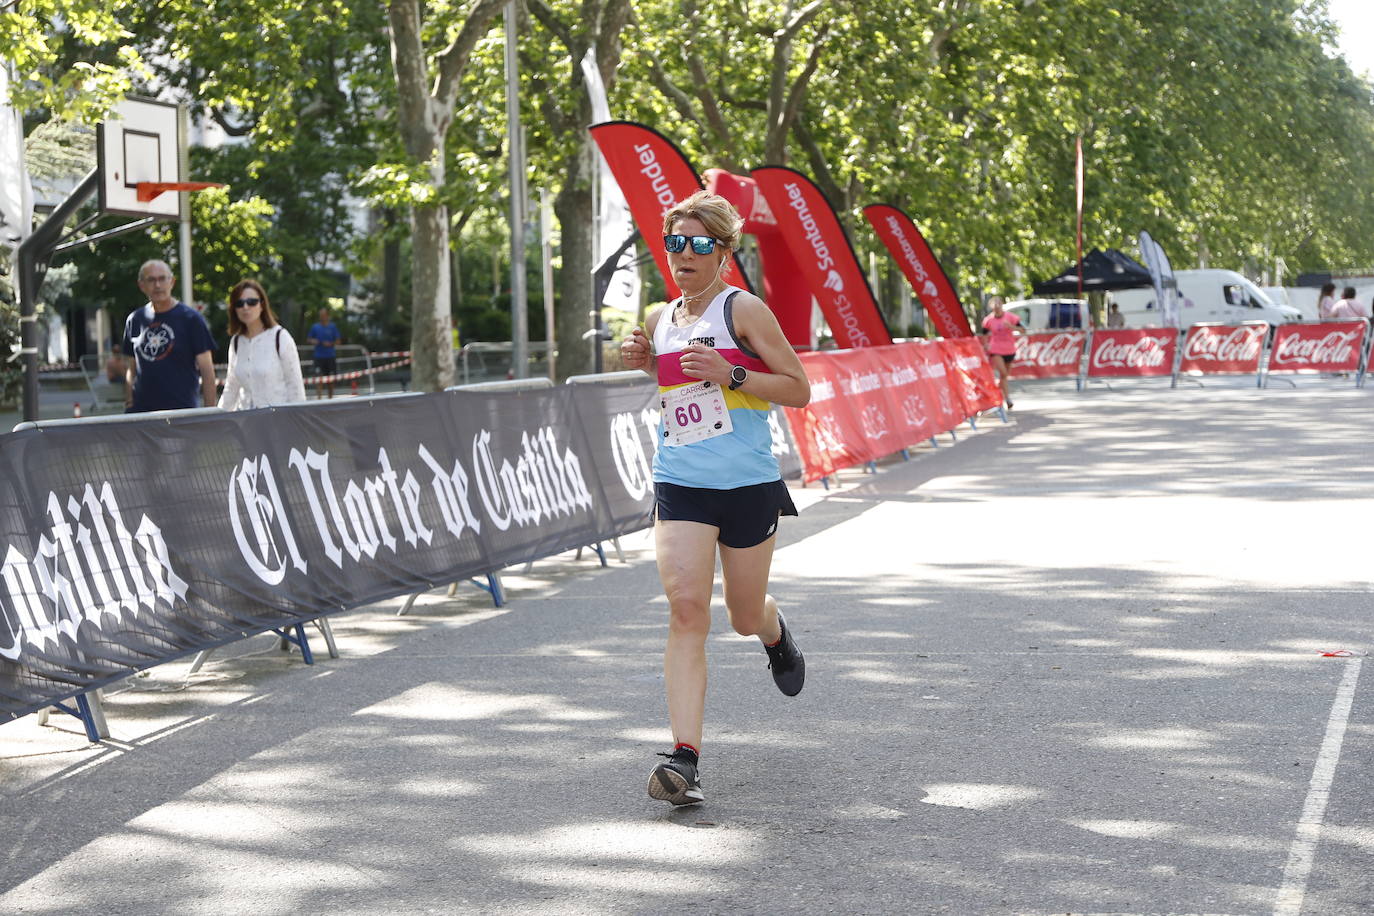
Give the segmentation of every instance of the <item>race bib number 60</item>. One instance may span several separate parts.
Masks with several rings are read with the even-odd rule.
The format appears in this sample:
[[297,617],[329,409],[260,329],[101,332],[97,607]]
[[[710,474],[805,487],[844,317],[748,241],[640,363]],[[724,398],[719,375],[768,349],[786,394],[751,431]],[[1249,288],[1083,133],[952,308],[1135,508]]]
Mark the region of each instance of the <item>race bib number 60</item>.
[[663,446],[678,446],[700,441],[731,432],[733,425],[721,389],[708,380],[673,389],[664,393],[661,399],[663,422]]

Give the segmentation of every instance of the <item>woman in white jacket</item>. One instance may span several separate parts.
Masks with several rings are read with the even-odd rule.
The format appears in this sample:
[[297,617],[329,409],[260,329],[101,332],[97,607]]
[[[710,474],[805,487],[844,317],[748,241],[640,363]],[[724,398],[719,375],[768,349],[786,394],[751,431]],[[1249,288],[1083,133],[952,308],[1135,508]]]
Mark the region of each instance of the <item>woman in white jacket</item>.
[[261,285],[256,280],[244,279],[234,286],[230,294],[228,371],[219,405],[227,410],[243,410],[306,401],[305,390],[297,347],[290,334],[279,324]]

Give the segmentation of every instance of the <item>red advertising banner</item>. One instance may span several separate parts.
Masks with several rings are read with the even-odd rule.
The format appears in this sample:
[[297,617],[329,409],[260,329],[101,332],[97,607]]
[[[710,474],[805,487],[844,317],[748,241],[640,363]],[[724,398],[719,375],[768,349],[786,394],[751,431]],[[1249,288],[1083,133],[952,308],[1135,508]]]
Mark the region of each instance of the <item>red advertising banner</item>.
[[1267,372],[1324,372],[1355,371],[1358,367],[1368,326],[1366,321],[1357,319],[1348,321],[1331,321],[1308,324],[1289,324],[1280,326],[1276,329]]
[[[664,279],[669,298],[675,298],[680,292],[673,281],[661,240],[663,235],[663,214],[677,203],[703,187],[697,172],[677,147],[668,138],[646,126],[628,121],[612,121],[593,125],[589,129],[625,197],[637,226]],[[753,291],[736,258],[731,258],[721,276],[729,283]]]
[[1016,335],[1017,350],[1010,374],[1012,378],[1049,378],[1074,377],[1078,375],[1088,336],[1086,332],[1077,330],[1037,332]]
[[879,348],[864,348],[828,352],[827,356],[835,370],[841,393],[846,402],[846,408],[855,417],[869,453],[874,458],[894,453],[921,440],[905,441],[898,422],[898,409],[890,388],[890,374],[885,361],[895,346]]
[[1269,327],[1265,321],[1238,325],[1193,324],[1187,331],[1183,345],[1179,369],[1180,374],[1195,375],[1230,373],[1258,373],[1264,350],[1264,346]]
[[919,371],[933,396],[933,415],[938,432],[946,432],[955,428],[968,416],[963,397],[953,379],[938,342],[930,341],[907,345],[914,348]]
[[1002,396],[989,360],[981,341],[971,337],[937,342],[963,398],[967,417],[1002,405]]
[[904,343],[887,347],[858,351],[872,354],[883,363],[887,372],[888,391],[894,406],[894,422],[898,430],[898,439],[903,449],[931,438],[951,427],[942,427],[937,388],[922,370],[930,354],[934,353],[926,343]]
[[1095,330],[1091,336],[1087,377],[1126,377],[1171,376],[1178,347],[1178,332],[1175,328],[1119,329]]
[[855,416],[851,410],[841,384],[842,371],[832,358],[832,353],[800,353],[811,387],[811,401],[805,408],[785,408],[802,461],[804,482],[810,483],[827,476],[842,468],[859,465],[876,459],[879,455],[871,451]]
[[751,174],[766,199],[792,255],[826,317],[838,345],[844,349],[891,344],[892,339],[852,248],[832,208],[812,182],[802,174],[786,167],[771,166],[752,170]]
[[905,212],[891,205],[875,204],[865,207],[863,212],[907,279],[939,334],[949,339],[973,336],[967,316],[949,280],[920,231]]

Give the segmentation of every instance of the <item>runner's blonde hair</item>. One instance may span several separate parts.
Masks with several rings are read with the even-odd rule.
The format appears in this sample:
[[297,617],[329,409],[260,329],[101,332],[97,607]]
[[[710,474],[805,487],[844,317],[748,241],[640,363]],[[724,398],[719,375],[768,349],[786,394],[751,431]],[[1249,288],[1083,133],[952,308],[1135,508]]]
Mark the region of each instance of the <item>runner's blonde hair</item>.
[[724,198],[701,189],[665,212],[663,228],[664,234],[672,234],[674,226],[681,221],[694,218],[703,224],[709,234],[730,251],[738,250],[743,221],[732,204]]

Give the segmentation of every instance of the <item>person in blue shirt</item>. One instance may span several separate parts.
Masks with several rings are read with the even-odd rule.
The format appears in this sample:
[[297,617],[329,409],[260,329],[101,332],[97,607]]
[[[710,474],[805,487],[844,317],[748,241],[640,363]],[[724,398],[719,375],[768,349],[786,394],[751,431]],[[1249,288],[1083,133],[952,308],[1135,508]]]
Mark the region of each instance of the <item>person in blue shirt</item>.
[[174,277],[168,265],[161,260],[150,260],[140,267],[137,283],[149,300],[147,304],[131,313],[126,320],[122,348],[127,358],[125,412],[136,412],[216,406],[217,400],[213,355],[215,343],[205,319],[199,312],[176,300],[172,293]]
[[337,372],[336,346],[343,340],[340,329],[332,323],[332,315],[329,309],[322,307],[318,313],[318,322],[312,325],[308,333],[307,342],[314,346],[313,358],[316,375],[317,399],[323,396],[321,389],[327,390],[329,399],[333,397],[334,385],[334,377]]

